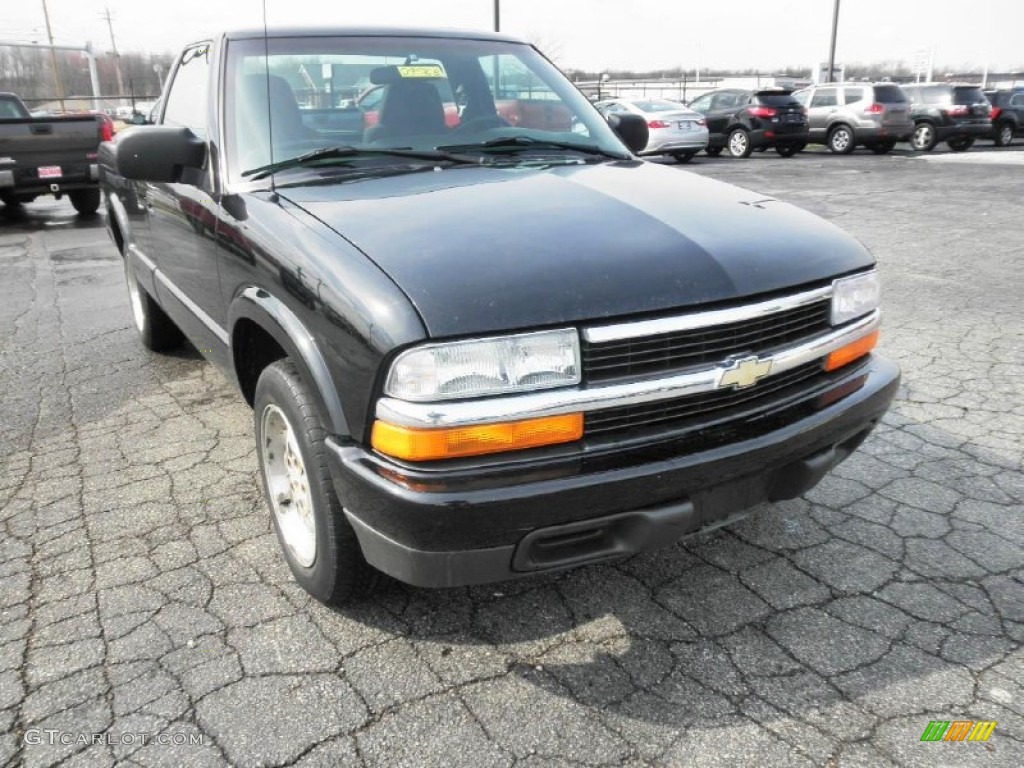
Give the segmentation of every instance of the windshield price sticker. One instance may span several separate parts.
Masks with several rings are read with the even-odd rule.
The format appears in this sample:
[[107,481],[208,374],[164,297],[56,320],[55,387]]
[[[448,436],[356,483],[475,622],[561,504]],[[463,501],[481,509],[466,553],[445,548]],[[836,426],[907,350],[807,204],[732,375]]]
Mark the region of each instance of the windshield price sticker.
[[402,78],[446,78],[443,69],[437,65],[406,65],[397,67],[399,73]]

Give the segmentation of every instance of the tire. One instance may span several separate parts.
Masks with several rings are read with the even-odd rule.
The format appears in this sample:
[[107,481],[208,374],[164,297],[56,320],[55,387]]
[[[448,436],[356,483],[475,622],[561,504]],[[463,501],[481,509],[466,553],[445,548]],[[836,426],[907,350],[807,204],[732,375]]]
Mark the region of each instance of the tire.
[[856,140],[853,130],[848,126],[844,124],[838,124],[829,131],[827,139],[827,144],[830,151],[834,154],[850,154],[856,149]]
[[928,152],[932,151],[938,143],[935,127],[930,122],[920,122],[915,125],[914,131],[911,136],[910,141],[912,148],[917,151]]
[[263,369],[256,386],[254,400],[254,415],[257,451],[264,492],[281,549],[296,581],[314,598],[328,605],[343,604],[367,592],[376,579],[376,572],[366,563],[353,530],[346,519],[329,473],[325,443],[326,434],[310,391],[292,362],[287,357]]
[[91,189],[77,190],[69,193],[68,195],[72,205],[80,215],[92,215],[96,213],[100,205],[101,199],[100,189],[96,188]]
[[952,151],[957,152],[963,152],[968,150],[973,146],[975,139],[972,137],[960,137],[958,138],[947,140],[947,144]]
[[776,145],[775,150],[780,156],[788,158],[793,156],[800,151],[799,145],[793,144],[788,144],[786,145]]
[[740,127],[730,132],[728,140],[728,150],[731,156],[737,158],[748,158],[751,154],[753,149],[751,145],[749,133]]
[[1014,137],[1014,127],[1012,123],[1004,121],[996,124],[994,139],[996,146],[1002,147],[1011,145]]
[[139,283],[129,256],[124,259],[125,274],[133,320],[143,346],[154,352],[167,352],[180,346],[184,339],[183,334]]
[[674,153],[673,157],[677,163],[681,164],[685,164],[690,162],[695,154],[694,152],[680,152],[678,153]]
[[884,141],[873,143],[867,146],[874,154],[883,155],[889,153],[895,148],[895,141],[891,140]]
[[706,154],[711,157],[716,157],[720,156],[724,148],[715,146],[715,147],[710,146],[705,149]]

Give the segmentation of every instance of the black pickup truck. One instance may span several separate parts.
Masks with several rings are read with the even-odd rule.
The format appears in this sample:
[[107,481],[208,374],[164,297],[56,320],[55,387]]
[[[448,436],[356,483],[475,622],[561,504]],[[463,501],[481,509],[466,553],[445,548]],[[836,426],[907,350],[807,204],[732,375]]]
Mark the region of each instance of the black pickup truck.
[[[648,133],[642,118],[602,116],[533,46],[496,34],[349,28],[226,33],[188,46],[176,60],[155,125],[134,127],[100,149],[109,232],[123,255],[132,315],[145,347],[165,351],[187,338],[234,381],[254,410],[257,457],[274,526],[297,582],[322,601],[340,602],[360,592],[376,569],[418,586],[448,586],[500,580],[627,556],[736,519],[759,502],[802,495],[860,444],[887,410],[899,384],[899,368],[873,353],[879,326],[879,280],[872,256],[855,239],[803,210],[729,185],[638,159]],[[349,93],[387,87],[371,125],[324,114],[352,107]],[[568,119],[551,120],[544,109],[519,110],[515,121],[504,118],[494,95],[512,90]],[[454,116],[440,94],[454,94]]]
[[91,114],[33,118],[17,95],[0,92],[0,200],[8,207],[30,202],[40,195],[52,194],[58,199],[67,194],[75,210],[83,214],[94,214],[101,203],[97,165],[98,144],[113,138],[113,125],[108,117]]

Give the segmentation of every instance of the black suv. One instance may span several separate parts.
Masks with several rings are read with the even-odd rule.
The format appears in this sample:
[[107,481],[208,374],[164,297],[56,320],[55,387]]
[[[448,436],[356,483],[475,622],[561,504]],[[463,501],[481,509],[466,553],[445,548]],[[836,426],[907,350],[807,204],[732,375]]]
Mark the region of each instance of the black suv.
[[997,146],[1009,146],[1012,142],[1013,138],[1024,133],[1024,88],[1014,88],[988,91],[984,92],[992,106],[991,114],[992,126],[992,133],[986,138],[992,138]]
[[773,147],[784,157],[789,157],[803,149],[808,141],[808,129],[807,110],[786,90],[754,90],[720,89],[705,94],[689,104],[692,109],[706,116],[709,133],[709,141],[706,151],[708,155],[717,156],[726,148],[733,157],[747,158],[754,149]]
[[911,116],[914,122],[914,131],[910,139],[911,146],[918,151],[930,151],[941,141],[946,141],[951,150],[959,152],[968,150],[977,138],[991,136],[992,122],[990,115],[991,106],[979,86],[967,84],[934,83],[904,85],[903,89],[912,102]]

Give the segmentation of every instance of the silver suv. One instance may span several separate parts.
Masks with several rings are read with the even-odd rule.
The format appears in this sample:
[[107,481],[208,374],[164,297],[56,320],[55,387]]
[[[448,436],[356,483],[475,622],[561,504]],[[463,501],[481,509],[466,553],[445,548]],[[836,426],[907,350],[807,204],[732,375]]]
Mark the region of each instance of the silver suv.
[[878,154],[884,154],[892,150],[897,141],[908,140],[914,129],[910,111],[910,101],[900,86],[890,83],[875,84],[852,82],[823,84],[810,87],[792,94],[808,109],[810,143],[826,144],[833,153],[848,154],[860,144]]

